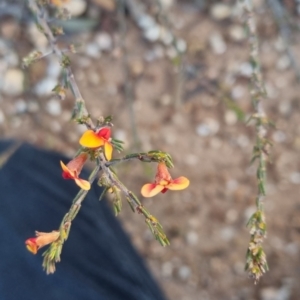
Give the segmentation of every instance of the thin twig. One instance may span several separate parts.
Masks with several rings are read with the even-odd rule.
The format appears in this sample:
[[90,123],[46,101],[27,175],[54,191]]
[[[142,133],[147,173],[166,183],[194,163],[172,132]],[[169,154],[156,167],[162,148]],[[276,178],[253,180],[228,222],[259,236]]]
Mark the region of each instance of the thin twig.
[[66,71],[66,73],[71,90],[75,98],[74,115],[79,119],[85,118],[85,124],[90,128],[95,128],[92,121],[89,116],[86,106],[85,101],[79,89],[70,65],[63,63],[65,56],[64,52],[59,47],[57,43],[57,39],[54,35],[48,24],[45,13],[41,7],[39,7],[35,0],[28,0],[28,6],[34,15],[39,29],[44,33],[49,42],[50,47],[55,55],[57,56],[63,65],[63,66]]
[[267,139],[267,126],[270,124],[265,113],[262,102],[267,96],[260,68],[258,38],[256,30],[256,25],[252,9],[251,1],[241,0],[246,14],[246,25],[249,32],[248,38],[250,47],[250,61],[252,65],[251,86],[251,95],[254,112],[251,118],[255,121],[256,135],[256,143],[253,149],[253,154],[252,161],[258,160],[257,175],[257,186],[258,188],[256,198],[256,211],[251,217],[247,225],[250,229],[250,234],[251,236],[247,252],[247,260],[245,268],[256,283],[263,274],[268,270],[268,266],[265,253],[262,247],[263,240],[266,236],[266,224],[263,204],[266,194],[265,190],[266,180],[266,165],[268,161],[268,147],[270,143]]

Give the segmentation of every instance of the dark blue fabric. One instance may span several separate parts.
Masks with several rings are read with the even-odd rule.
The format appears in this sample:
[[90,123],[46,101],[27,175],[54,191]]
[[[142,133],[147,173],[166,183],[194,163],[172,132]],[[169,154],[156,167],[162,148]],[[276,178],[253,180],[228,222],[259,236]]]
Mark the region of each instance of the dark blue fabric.
[[[7,300],[83,300],[161,300],[165,299],[162,293],[131,244],[116,218],[112,214],[105,201],[99,202],[100,188],[94,185],[82,205],[81,210],[72,224],[71,233],[63,248],[62,261],[57,264],[57,271],[52,275],[46,275],[41,266],[43,249],[35,256],[26,250],[24,242],[27,238],[34,236],[34,230],[48,232],[58,228],[63,216],[68,210],[74,197],[79,189],[72,180],[64,180],[61,176],[59,160],[67,161],[69,160],[55,153],[37,149],[27,144],[20,147],[0,170],[0,236],[1,240],[0,253],[0,300]],[[0,151],[6,149],[11,142],[0,142]],[[87,178],[87,173],[83,171],[82,177]]]

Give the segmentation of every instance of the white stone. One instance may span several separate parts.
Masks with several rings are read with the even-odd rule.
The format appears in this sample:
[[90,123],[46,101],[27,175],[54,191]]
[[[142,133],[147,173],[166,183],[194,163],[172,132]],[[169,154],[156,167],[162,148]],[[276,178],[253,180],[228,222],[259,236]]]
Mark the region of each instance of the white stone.
[[59,116],[61,114],[62,110],[60,101],[56,99],[52,99],[50,100],[49,100],[46,106],[46,108],[49,114],[53,116]]
[[274,132],[272,136],[274,141],[278,143],[281,143],[285,141],[286,139],[286,134],[282,131],[278,130]]
[[78,16],[82,15],[85,11],[87,6],[87,4],[85,0],[71,0],[69,1],[64,3],[63,6],[65,8],[69,11],[71,15],[75,17]]
[[22,94],[24,87],[24,74],[21,69],[14,68],[12,69],[8,69],[4,75],[2,88],[3,92],[4,93],[10,96],[16,96]]
[[143,15],[143,17],[142,15],[138,21],[138,24],[140,28],[145,29],[152,28],[150,27],[156,26],[156,22],[155,22],[154,18],[148,15]]
[[199,124],[196,128],[196,131],[198,135],[203,137],[208,136],[214,135],[218,132],[220,127],[219,122],[213,119],[209,118],[206,118],[203,123]]
[[215,33],[217,32],[213,33],[212,33],[209,38],[209,42],[213,52],[218,55],[224,54],[227,48],[227,47],[222,35],[219,33]]
[[187,244],[192,246],[197,244],[199,239],[199,237],[197,233],[198,232],[193,231],[189,231],[186,235],[186,240]]
[[170,45],[172,42],[174,38],[172,34],[169,30],[164,27],[161,27],[160,36],[161,41],[166,45]]
[[230,110],[227,110],[225,114],[225,121],[227,125],[232,125],[236,124],[236,123],[238,120],[237,115],[234,111]]
[[250,78],[253,72],[253,68],[252,66],[249,62],[245,62],[240,65],[240,74],[244,76],[249,78],[249,76]]
[[30,38],[31,41],[34,45],[37,50],[45,51],[45,50],[48,46],[48,41],[44,34],[40,31],[38,30],[36,25],[35,23],[31,23],[28,27],[27,25],[28,30],[28,34]]
[[47,77],[37,83],[34,89],[34,91],[38,96],[42,96],[49,95],[51,94],[53,89],[57,84],[57,80],[55,78],[49,77]]
[[154,42],[158,40],[160,36],[160,32],[161,32],[160,26],[156,25],[151,27],[150,27],[145,30],[144,33],[145,38],[151,42]]
[[184,265],[185,266],[181,266],[178,271],[178,275],[181,280],[186,281],[191,275],[191,270],[188,266]]
[[285,70],[289,68],[291,64],[291,61],[289,56],[287,55],[282,55],[278,60],[276,65],[277,69],[283,71],[281,70]]
[[62,69],[62,68],[58,60],[56,59],[51,58],[48,63],[46,72],[48,76],[54,78],[58,78],[60,76]]
[[88,43],[85,48],[85,53],[89,56],[93,58],[99,58],[101,56],[101,52],[99,47],[97,43],[93,42],[92,43]]
[[178,39],[176,42],[176,46],[177,50],[181,53],[184,53],[186,51],[187,47],[186,41],[182,39]]
[[106,32],[102,32],[96,35],[98,36],[95,37],[95,41],[99,47],[100,50],[103,51],[108,51],[112,49],[112,45],[113,45],[111,36],[107,33]]
[[23,99],[19,99],[21,100],[16,101],[15,105],[15,109],[16,113],[23,113],[27,111],[27,104]]
[[236,100],[241,99],[245,94],[245,89],[242,85],[238,85],[234,87],[233,86],[231,93],[232,98]]
[[161,268],[161,272],[164,277],[172,277],[172,272],[173,274],[174,267],[172,263],[167,261],[163,263]]
[[300,172],[294,172],[290,174],[290,182],[294,184],[300,184]]
[[225,241],[230,241],[235,237],[236,233],[236,232],[235,228],[231,226],[229,226],[222,228],[220,231],[220,238]]
[[224,20],[230,17],[231,15],[231,10],[230,6],[227,5],[222,3],[217,3],[212,6],[210,12],[211,15],[214,19],[219,21]]
[[238,25],[232,25],[229,30],[229,34],[232,40],[238,42],[242,41],[244,40],[246,36],[245,31],[243,27]]

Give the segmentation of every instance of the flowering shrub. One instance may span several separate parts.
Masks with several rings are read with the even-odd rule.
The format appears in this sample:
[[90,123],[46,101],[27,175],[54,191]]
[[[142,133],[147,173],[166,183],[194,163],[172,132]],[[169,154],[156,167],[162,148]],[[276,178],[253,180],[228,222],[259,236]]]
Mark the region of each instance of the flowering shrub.
[[[64,217],[58,230],[48,233],[36,232],[36,237],[29,238],[25,242],[27,249],[34,254],[42,247],[49,245],[48,249],[44,252],[43,266],[48,274],[55,272],[55,264],[60,261],[60,257],[63,245],[68,237],[72,222],[80,209],[81,204],[94,182],[98,177],[98,184],[104,188],[100,200],[108,191],[112,196],[113,207],[116,215],[121,211],[122,203],[121,194],[123,194],[132,209],[145,217],[145,221],[154,236],[162,246],[169,245],[169,241],[165,234],[161,225],[157,219],[149,213],[141,203],[137,196],[124,185],[112,169],[113,165],[134,159],[144,162],[159,164],[154,184],[147,184],[143,186],[141,192],[144,197],[152,197],[160,192],[164,193],[168,190],[181,190],[187,188],[189,184],[189,180],[183,176],[173,180],[170,175],[168,169],[174,167],[170,154],[160,151],[151,151],[144,153],[132,153],[120,159],[113,159],[113,150],[123,151],[122,142],[111,137],[111,127],[113,126],[111,117],[97,119],[96,126],[85,106],[85,102],[78,87],[71,69],[69,57],[58,47],[56,35],[64,33],[61,28],[50,29],[45,12],[48,5],[58,6],[67,1],[57,0],[42,1],[28,0],[29,7],[34,15],[38,28],[44,33],[48,40],[53,54],[57,55],[61,61],[62,70],[65,79],[63,83],[54,87],[53,91],[59,98],[64,98],[68,87],[71,91],[75,99],[75,105],[72,118],[79,124],[85,124],[87,129],[79,139],[80,148],[74,158],[66,164],[61,161],[62,175],[63,179],[72,179],[81,188],[74,199],[70,210]],[[94,168],[87,181],[79,177],[84,164],[89,160],[95,164]],[[45,56],[40,51],[34,51],[24,58],[23,63],[25,67]],[[60,11],[58,7],[59,15],[66,17],[65,10]],[[70,51],[74,51],[74,47],[70,46]]]

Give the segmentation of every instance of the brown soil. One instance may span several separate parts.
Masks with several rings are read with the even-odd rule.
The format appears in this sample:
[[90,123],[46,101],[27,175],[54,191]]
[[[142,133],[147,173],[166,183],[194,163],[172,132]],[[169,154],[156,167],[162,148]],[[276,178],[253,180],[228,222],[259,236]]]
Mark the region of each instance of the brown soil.
[[[251,114],[251,103],[249,95],[249,78],[238,74],[240,66],[248,60],[248,48],[247,39],[237,42],[231,38],[229,32],[233,24],[240,25],[239,18],[217,22],[212,19],[207,11],[203,12],[192,9],[187,3],[176,6],[170,13],[173,19],[182,18],[183,27],[175,31],[176,35],[184,37],[189,45],[185,62],[187,69],[184,83],[178,92],[179,77],[172,62],[165,58],[146,63],[143,57],[156,46],[144,40],[139,31],[131,21],[126,39],[130,67],[134,72],[126,79],[133,83],[133,103],[129,104],[124,95],[123,61],[119,49],[104,54],[98,59],[87,58],[80,54],[72,55],[72,66],[80,88],[93,117],[113,115],[115,136],[125,139],[125,152],[130,153],[135,140],[131,124],[130,104],[134,112],[134,121],[141,152],[158,148],[172,155],[176,167],[170,171],[174,178],[182,175],[188,177],[191,183],[189,188],[180,192],[168,192],[149,199],[142,199],[143,203],[161,222],[171,242],[171,246],[163,248],[154,240],[140,215],[132,213],[126,204],[119,218],[169,298],[173,300],[222,299],[300,299],[300,291],[298,284],[300,277],[300,204],[299,200],[300,184],[300,129],[299,125],[300,115],[299,101],[300,89],[293,67],[278,69],[278,60],[286,53],[275,48],[278,38],[277,29],[270,11],[265,8],[258,9],[259,30],[261,46],[262,69],[270,96],[264,103],[267,114],[276,122],[276,129],[270,130],[270,137],[275,140],[272,150],[272,163],[268,167],[268,181],[265,205],[268,233],[264,246],[270,269],[256,286],[244,271],[245,255],[249,239],[246,222],[255,205],[256,186],[255,165],[250,166],[252,148],[255,142],[254,126],[236,120],[226,101],[226,97],[241,91],[235,102],[247,114]],[[40,61],[28,69],[28,86],[22,97],[10,97],[3,95],[0,104],[5,116],[5,122],[1,129],[4,138],[15,138],[27,141],[42,147],[63,152],[71,156],[75,153],[83,128],[69,121],[73,104],[71,94],[62,103],[62,113],[54,118],[47,111],[47,98],[37,98],[31,91],[31,86],[44,76],[46,61]],[[138,194],[142,185],[152,180],[156,165],[143,165],[137,161],[118,168],[120,177],[129,188]],[[214,53],[209,44],[209,38],[214,31],[222,34],[228,48],[221,56]],[[20,99],[38,104],[38,112],[16,114],[15,105]],[[13,45],[21,57],[32,47],[23,32],[22,39],[13,40]],[[213,125],[216,131],[207,136],[198,135],[197,128],[203,123]],[[72,36],[73,40],[88,41],[93,38],[94,32]],[[288,290],[291,294],[288,298],[266,298],[273,292],[278,296],[280,292]],[[112,34],[118,39],[118,33],[113,24],[108,24]],[[175,101],[177,93],[182,93],[182,101],[176,106]],[[296,54],[300,50],[299,43],[295,41],[293,48]],[[82,58],[91,61],[89,67],[83,67]]]

